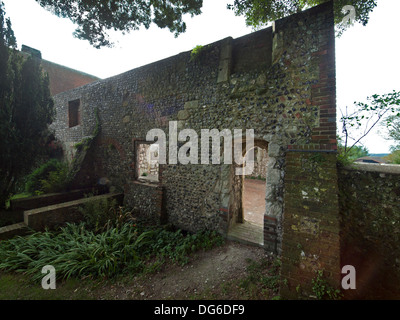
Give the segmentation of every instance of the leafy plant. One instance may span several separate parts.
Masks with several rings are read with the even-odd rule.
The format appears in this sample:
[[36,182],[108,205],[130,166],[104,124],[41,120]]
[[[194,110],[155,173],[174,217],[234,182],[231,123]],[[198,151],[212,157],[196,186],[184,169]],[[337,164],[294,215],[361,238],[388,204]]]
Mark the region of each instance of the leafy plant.
[[333,288],[327,281],[324,277],[323,274],[323,270],[318,270],[317,272],[317,276],[313,279],[312,280],[312,290],[318,300],[327,299],[332,300],[336,300],[340,299],[342,295],[341,294],[340,290]]
[[[117,202],[115,199],[111,200],[105,199],[99,199],[101,200],[87,202],[78,208],[81,213],[82,213],[86,227],[87,229],[92,231],[96,233],[102,232],[112,227],[117,227],[121,226],[122,219],[119,217],[122,215],[122,211],[118,216],[117,211]],[[89,197],[92,195],[88,195]]]
[[25,189],[27,193],[34,194],[57,192],[62,191],[65,187],[65,182],[67,178],[69,169],[68,170],[68,165],[56,159],[52,159],[42,165],[27,176],[26,180]]
[[208,46],[197,45],[196,47],[192,49],[190,57],[190,61],[198,61],[202,54]]
[[214,231],[204,231],[193,234],[184,234],[182,230],[172,231],[166,230],[162,228],[156,228],[153,232],[150,241],[142,248],[144,253],[145,252],[150,255],[154,255],[156,252],[156,256],[163,259],[167,258],[173,262],[179,263],[183,265],[187,263],[189,254],[202,249],[206,250],[211,248],[216,245],[220,245],[224,242],[223,238]]
[[70,186],[74,184],[74,180],[80,171],[88,153],[91,148],[96,140],[97,137],[100,132],[101,128],[99,112],[99,109],[96,107],[94,111],[96,121],[94,129],[90,137],[86,137],[76,144],[75,143],[76,152],[75,156],[72,161],[68,175],[66,179],[66,186]]

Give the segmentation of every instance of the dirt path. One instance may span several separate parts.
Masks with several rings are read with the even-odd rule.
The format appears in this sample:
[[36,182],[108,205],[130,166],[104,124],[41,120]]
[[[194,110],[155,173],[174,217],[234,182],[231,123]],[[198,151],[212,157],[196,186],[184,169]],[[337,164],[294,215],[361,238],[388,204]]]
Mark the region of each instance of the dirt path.
[[[258,247],[241,244],[229,241],[225,245],[213,249],[209,251],[197,253],[188,264],[184,266],[170,265],[165,269],[153,274],[138,277],[127,283],[125,278],[124,283],[120,282],[112,285],[106,285],[97,292],[105,293],[95,298],[99,299],[143,299],[160,300],[173,299],[173,300],[202,298],[209,299],[220,298],[226,284],[245,278],[247,274],[246,270],[249,265],[250,261],[259,261],[266,257],[264,249]],[[240,299],[240,296],[230,297],[222,297],[225,299],[229,298]],[[237,290],[235,294],[239,294]]]

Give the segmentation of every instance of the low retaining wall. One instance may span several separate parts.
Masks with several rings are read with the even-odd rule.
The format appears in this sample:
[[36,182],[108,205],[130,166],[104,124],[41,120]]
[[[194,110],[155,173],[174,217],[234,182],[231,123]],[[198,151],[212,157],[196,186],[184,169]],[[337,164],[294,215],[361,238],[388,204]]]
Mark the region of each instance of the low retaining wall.
[[21,222],[21,223],[14,224],[0,228],[0,240],[6,240],[16,236],[22,236],[26,235],[29,231],[29,230],[25,224],[26,223]]
[[12,211],[24,211],[56,204],[58,203],[71,201],[76,200],[82,198],[87,194],[100,194],[105,193],[105,190],[101,190],[96,188],[87,188],[85,189],[75,190],[67,192],[59,193],[54,193],[17,199],[10,201],[10,207]]
[[88,202],[106,199],[110,200],[115,199],[122,204],[124,195],[120,193],[116,193],[114,194],[107,194],[86,198],[49,206],[39,208],[30,210],[24,212],[24,223],[30,228],[37,231],[42,231],[46,228],[51,229],[55,229],[69,222],[79,222],[83,217],[78,208]]
[[341,265],[352,265],[356,268],[357,290],[347,290],[346,296],[351,299],[400,299],[400,178],[400,166],[392,165],[359,164],[339,170],[339,195],[341,219]]

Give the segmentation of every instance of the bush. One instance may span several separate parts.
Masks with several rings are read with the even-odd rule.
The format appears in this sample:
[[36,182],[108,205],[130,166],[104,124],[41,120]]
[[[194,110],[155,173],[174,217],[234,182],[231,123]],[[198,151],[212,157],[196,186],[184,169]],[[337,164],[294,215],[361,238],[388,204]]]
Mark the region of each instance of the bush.
[[68,179],[68,165],[56,159],[52,159],[42,165],[27,176],[26,181],[25,187],[25,191],[31,194],[38,194],[55,192],[59,192],[64,190]]
[[88,202],[83,205],[78,209],[82,213],[84,222],[87,229],[96,233],[103,232],[111,228],[118,228],[123,226],[123,224],[132,222],[134,219],[132,213],[129,209],[119,206],[118,205],[116,200],[101,199],[101,200],[94,201]]
[[179,263],[183,265],[188,262],[188,256],[192,253],[202,249],[207,250],[215,246],[220,245],[224,242],[224,238],[214,231],[204,231],[193,234],[186,234],[181,230],[173,231],[169,231],[162,228],[155,228],[149,236],[149,241],[139,247],[144,254],[151,255],[155,255],[160,258],[164,259],[168,259],[173,262]]

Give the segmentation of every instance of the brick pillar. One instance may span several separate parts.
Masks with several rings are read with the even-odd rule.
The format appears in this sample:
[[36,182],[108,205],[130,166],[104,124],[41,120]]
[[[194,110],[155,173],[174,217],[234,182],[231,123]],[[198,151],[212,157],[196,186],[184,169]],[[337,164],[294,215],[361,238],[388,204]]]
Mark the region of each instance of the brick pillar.
[[288,152],[286,158],[286,165],[283,228],[282,257],[282,267],[281,274],[283,278],[288,280],[287,285],[282,285],[281,290],[282,297],[291,299],[306,298],[312,298],[314,294],[312,288],[312,279],[317,277],[317,271],[323,271],[326,279],[331,286],[338,289],[340,284],[340,259],[339,216],[336,159],[336,154],[331,152]]
[[282,251],[282,277],[288,280],[288,284],[281,287],[281,294],[283,298],[311,298],[315,295],[312,289],[312,279],[317,277],[317,271],[324,271],[323,277],[334,288],[339,289],[341,276],[340,263],[340,254],[338,188],[338,182],[336,162],[337,143],[336,138],[336,85],[335,62],[335,41],[333,7],[332,1],[309,10],[314,15],[320,14],[319,47],[313,50],[311,57],[318,67],[318,81],[311,86],[311,98],[304,101],[308,106],[315,107],[318,111],[318,116],[316,122],[311,129],[311,136],[300,140],[297,145],[289,145],[286,160]]

